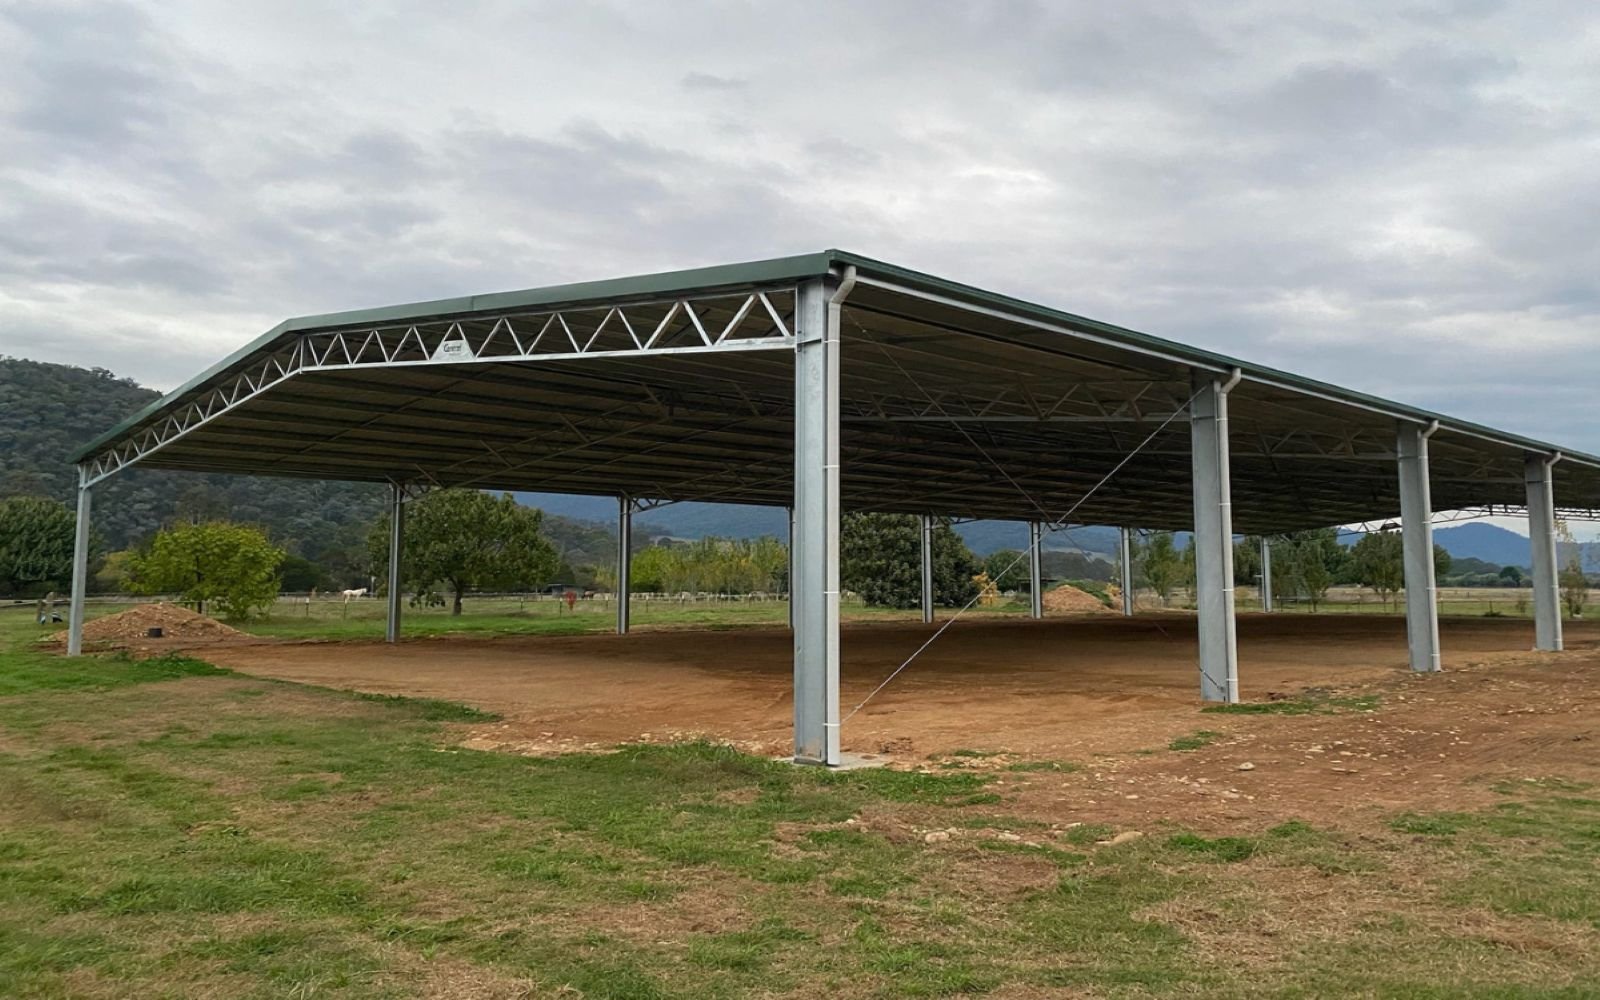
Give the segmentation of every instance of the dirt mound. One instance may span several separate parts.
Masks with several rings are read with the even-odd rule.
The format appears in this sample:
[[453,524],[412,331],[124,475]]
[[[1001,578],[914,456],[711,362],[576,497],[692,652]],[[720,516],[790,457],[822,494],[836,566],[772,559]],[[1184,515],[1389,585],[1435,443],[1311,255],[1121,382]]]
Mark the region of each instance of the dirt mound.
[[1063,584],[1047,591],[1041,596],[1045,611],[1065,613],[1105,613],[1113,611],[1097,597],[1071,585]]
[[[182,639],[217,639],[243,635],[240,631],[213,619],[177,605],[157,603],[137,606],[126,611],[92,620],[84,624],[83,635],[85,643],[145,643],[161,641],[149,639],[149,628],[158,627],[163,630],[163,638]],[[65,630],[51,636],[53,641],[64,644],[68,635]]]

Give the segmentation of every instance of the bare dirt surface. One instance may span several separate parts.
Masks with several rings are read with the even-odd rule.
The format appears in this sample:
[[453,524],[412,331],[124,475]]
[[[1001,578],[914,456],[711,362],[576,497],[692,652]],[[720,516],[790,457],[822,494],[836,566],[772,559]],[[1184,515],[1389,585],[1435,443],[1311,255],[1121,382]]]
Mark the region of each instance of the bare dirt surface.
[[[126,611],[90,620],[84,625],[83,636],[85,644],[97,649],[124,648],[146,651],[169,649],[179,642],[192,647],[196,640],[226,640],[247,638],[246,634],[214,619],[177,605],[162,603],[137,605]],[[50,642],[62,645],[66,644],[67,632],[63,630],[50,635]],[[164,636],[158,639],[149,637],[149,629],[160,626]]]
[[1289,818],[1354,827],[1400,812],[1471,811],[1499,802],[1494,788],[1524,782],[1600,783],[1600,653],[1589,647],[1560,654],[1488,654],[1464,658],[1461,666],[1431,677],[1399,673],[1360,684],[1357,691],[1376,698],[1376,708],[1278,716],[1197,714],[1186,717],[1189,728],[1216,734],[1195,751],[1117,754],[1089,757],[1085,770],[1063,775],[1018,775],[1013,812],[1059,822],[1077,819],[1147,830],[1167,819],[1214,832],[1256,832]]
[[[1488,619],[1445,620],[1441,626],[1447,673],[1416,678],[1407,670],[1403,619],[1373,616],[1242,615],[1239,625],[1243,698],[1259,702],[1314,690],[1379,697],[1379,711],[1279,717],[1201,713],[1194,655],[1194,618],[1180,615],[957,623],[842,728],[845,751],[883,756],[902,766],[918,766],[962,748],[1004,754],[999,760],[1055,760],[1086,767],[1050,781],[1074,795],[1099,784],[1135,819],[1158,797],[1184,796],[1226,815],[1246,809],[1252,795],[1275,794],[1310,778],[1328,809],[1389,795],[1411,802],[1416,782],[1459,767],[1511,775],[1526,756],[1549,752],[1595,761],[1593,708],[1600,707],[1600,629],[1578,622],[1568,629],[1568,653],[1532,655],[1529,623]],[[205,646],[206,659],[249,673],[340,688],[462,701],[501,714],[504,721],[474,727],[466,742],[475,747],[538,754],[704,736],[775,756],[792,750],[791,637],[784,629],[654,632],[621,636],[454,638],[400,643],[224,643]],[[843,707],[846,715],[931,634],[927,625],[865,624],[844,629]],[[1171,740],[1201,730],[1217,734],[1210,745],[1189,754],[1168,751]],[[1114,787],[1128,781],[1150,787],[1137,792]]]

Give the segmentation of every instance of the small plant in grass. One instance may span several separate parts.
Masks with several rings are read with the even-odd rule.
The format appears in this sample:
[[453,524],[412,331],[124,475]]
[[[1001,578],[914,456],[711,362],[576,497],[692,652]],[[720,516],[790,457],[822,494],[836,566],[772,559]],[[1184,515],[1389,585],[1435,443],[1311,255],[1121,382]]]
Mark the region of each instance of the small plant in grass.
[[1209,838],[1190,833],[1182,833],[1171,836],[1166,842],[1167,847],[1179,851],[1197,855],[1209,860],[1223,862],[1237,862],[1247,860],[1256,854],[1257,847],[1255,841],[1247,838],[1228,836]]
[[1303,837],[1316,833],[1315,828],[1302,820],[1292,819],[1268,829],[1266,832],[1269,837],[1277,839],[1290,839]]
[[1209,745],[1222,736],[1218,731],[1200,730],[1188,735],[1175,738],[1168,744],[1168,750],[1184,752],[1194,751]]

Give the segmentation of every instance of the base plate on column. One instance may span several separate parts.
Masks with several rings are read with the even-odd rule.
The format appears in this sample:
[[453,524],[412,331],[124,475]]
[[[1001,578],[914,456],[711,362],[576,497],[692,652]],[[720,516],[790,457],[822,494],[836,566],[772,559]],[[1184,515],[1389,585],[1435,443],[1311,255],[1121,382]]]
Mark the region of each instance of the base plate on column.
[[[884,767],[889,763],[889,759],[883,755],[873,754],[860,754],[842,753],[839,764],[830,766],[829,770],[842,771]],[[782,757],[778,760],[802,766],[825,766],[818,761],[806,760],[790,757]]]

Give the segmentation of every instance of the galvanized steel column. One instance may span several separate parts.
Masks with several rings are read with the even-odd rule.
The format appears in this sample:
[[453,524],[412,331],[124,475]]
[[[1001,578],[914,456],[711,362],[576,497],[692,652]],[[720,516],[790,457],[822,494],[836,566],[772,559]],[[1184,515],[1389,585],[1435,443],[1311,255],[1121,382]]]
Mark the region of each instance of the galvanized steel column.
[[1134,614],[1135,587],[1132,568],[1132,530],[1125,527],[1119,530],[1120,566],[1120,578],[1122,593],[1122,614],[1131,618]]
[[840,433],[839,304],[830,299],[834,282],[814,278],[801,284],[797,294],[796,333],[794,520],[794,580],[791,586],[794,618],[794,713],[796,762],[836,765],[840,761],[839,671],[840,667],[839,627]]
[[788,626],[793,629],[795,622],[794,608],[795,568],[794,550],[795,538],[795,513],[793,507],[787,507],[786,512],[786,517],[788,536],[786,557],[787,561],[787,574],[786,578]]
[[1563,649],[1553,489],[1553,466],[1560,456],[1529,455],[1526,460],[1525,473],[1532,559],[1532,576],[1536,640],[1535,649],[1543,651],[1559,651]]
[[616,630],[619,635],[628,633],[630,621],[631,584],[630,580],[632,519],[634,505],[631,498],[624,496],[619,498],[618,533]]
[[91,536],[90,529],[92,487],[88,485],[86,471],[80,466],[79,471],[73,564],[70,599],[67,656],[81,656],[90,543]]
[[1041,619],[1043,615],[1042,592],[1042,546],[1043,526],[1038,522],[1029,522],[1029,545],[1028,549],[1030,581],[1030,618]]
[[934,592],[932,543],[934,526],[932,516],[922,515],[920,519],[921,587],[921,599],[922,619],[924,623],[932,623],[934,619]]
[[1439,644],[1428,460],[1428,439],[1437,428],[1437,422],[1425,427],[1412,423],[1402,423],[1398,429],[1397,446],[1404,561],[1404,580],[1410,667],[1415,672],[1433,672],[1441,670]]
[[1198,654],[1203,700],[1238,702],[1237,646],[1234,610],[1234,579],[1227,411],[1228,392],[1235,380],[1207,373],[1196,375],[1196,394],[1191,405],[1191,440],[1196,578],[1196,601],[1198,612]]
[[391,484],[391,515],[387,585],[387,608],[386,641],[397,644],[400,636],[402,610],[401,605],[402,583],[401,574],[404,531],[404,494],[401,484]]
[[1260,593],[1263,612],[1269,613],[1274,610],[1272,590],[1271,571],[1271,550],[1269,538],[1263,536],[1260,540]]

